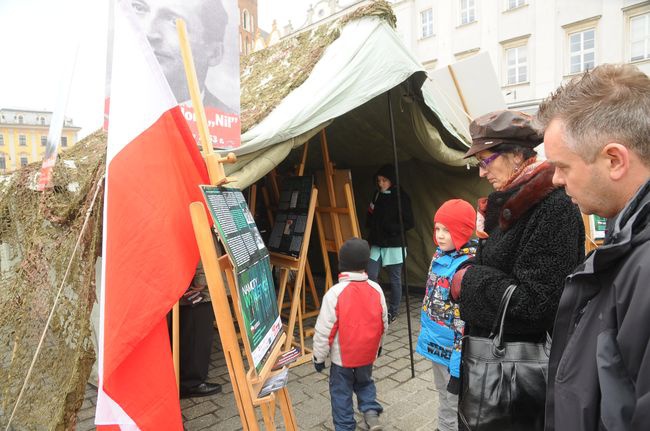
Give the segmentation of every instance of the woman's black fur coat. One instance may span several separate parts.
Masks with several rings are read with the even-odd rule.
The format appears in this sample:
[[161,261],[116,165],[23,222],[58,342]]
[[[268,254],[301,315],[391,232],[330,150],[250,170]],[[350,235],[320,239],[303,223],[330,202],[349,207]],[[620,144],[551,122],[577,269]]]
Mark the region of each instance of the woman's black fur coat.
[[542,170],[528,182],[513,189],[489,194],[485,217],[485,230],[490,237],[480,241],[476,257],[467,261],[469,266],[462,280],[460,302],[461,317],[467,324],[465,335],[489,336],[501,298],[506,288],[512,284],[518,285],[511,300],[505,322],[505,333],[509,339],[536,338],[547,331],[551,332],[566,276],[584,259],[584,227],[580,212],[563,190],[555,188],[552,183],[553,168]]

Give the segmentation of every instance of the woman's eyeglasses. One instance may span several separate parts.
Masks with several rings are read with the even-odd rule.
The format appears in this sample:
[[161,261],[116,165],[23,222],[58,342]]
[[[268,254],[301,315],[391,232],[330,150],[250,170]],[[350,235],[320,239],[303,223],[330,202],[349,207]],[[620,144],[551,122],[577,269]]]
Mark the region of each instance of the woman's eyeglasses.
[[478,166],[482,169],[487,169],[490,164],[497,158],[502,154],[500,153],[494,153],[494,154],[484,159],[478,159]]

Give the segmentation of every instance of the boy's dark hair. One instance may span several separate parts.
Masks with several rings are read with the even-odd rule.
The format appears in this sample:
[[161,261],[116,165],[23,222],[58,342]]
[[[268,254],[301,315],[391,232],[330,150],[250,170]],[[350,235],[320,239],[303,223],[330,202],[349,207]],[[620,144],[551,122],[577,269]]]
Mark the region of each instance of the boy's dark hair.
[[339,264],[338,262],[339,272],[354,271],[361,271],[366,269],[370,256],[370,249],[367,241],[359,238],[351,238],[344,242],[339,251]]

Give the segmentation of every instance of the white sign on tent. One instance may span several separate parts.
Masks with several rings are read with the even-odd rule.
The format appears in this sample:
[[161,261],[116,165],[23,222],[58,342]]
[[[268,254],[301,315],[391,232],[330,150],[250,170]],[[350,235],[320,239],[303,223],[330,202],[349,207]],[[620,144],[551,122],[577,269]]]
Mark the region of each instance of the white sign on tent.
[[506,108],[506,106],[497,77],[487,52],[483,52],[429,73],[430,80],[425,83],[423,87],[430,90],[430,94],[434,97],[436,107],[443,117],[450,121],[457,131],[470,141],[469,130],[469,125],[472,119],[489,112]]

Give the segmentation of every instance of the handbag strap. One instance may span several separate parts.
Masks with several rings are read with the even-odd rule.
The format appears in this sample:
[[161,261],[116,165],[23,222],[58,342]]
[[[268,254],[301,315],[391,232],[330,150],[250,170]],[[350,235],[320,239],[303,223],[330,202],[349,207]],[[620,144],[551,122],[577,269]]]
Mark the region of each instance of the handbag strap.
[[[503,333],[505,318],[507,311],[508,306],[513,293],[517,286],[513,284],[508,286],[504,292],[501,300],[497,314],[495,317],[495,319],[490,337],[496,336],[495,337],[494,343],[497,348],[501,350],[503,347]],[[497,329],[498,324],[498,331],[495,336],[495,333]]]

